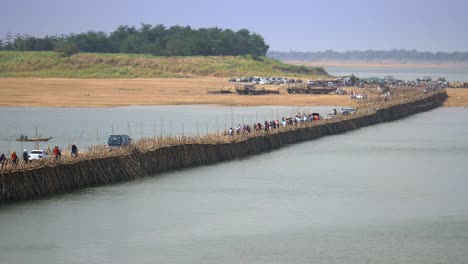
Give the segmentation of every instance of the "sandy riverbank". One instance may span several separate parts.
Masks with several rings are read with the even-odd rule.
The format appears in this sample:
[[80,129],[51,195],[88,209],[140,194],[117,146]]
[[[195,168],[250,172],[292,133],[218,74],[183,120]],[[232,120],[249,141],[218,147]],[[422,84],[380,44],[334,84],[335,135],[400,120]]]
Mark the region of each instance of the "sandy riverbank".
[[456,88],[458,89],[452,88],[448,88],[450,89],[447,89],[448,98],[446,102],[444,104],[445,107],[468,107],[468,89]]
[[240,96],[236,94],[208,94],[207,91],[232,86],[225,78],[172,78],[150,79],[79,79],[37,78],[0,78],[0,106],[35,107],[104,107],[138,105],[167,105],[190,104],[212,104],[242,106],[275,105],[314,105],[318,106],[331,105],[350,105],[351,101],[347,96],[329,95],[287,95],[284,88],[279,91],[283,94],[275,95],[249,96]]
[[[0,106],[29,107],[105,107],[139,105],[168,105],[191,104],[216,104],[230,106],[287,105],[298,105],[320,106],[335,105],[349,106],[353,104],[348,96],[330,95],[288,95],[283,87],[278,95],[248,96],[240,96],[236,94],[207,94],[207,91],[233,86],[223,78],[189,78],[181,79],[177,78],[145,79],[73,79],[41,78],[0,78]],[[447,89],[449,97],[445,105],[452,107],[459,107],[468,106],[468,89]]]

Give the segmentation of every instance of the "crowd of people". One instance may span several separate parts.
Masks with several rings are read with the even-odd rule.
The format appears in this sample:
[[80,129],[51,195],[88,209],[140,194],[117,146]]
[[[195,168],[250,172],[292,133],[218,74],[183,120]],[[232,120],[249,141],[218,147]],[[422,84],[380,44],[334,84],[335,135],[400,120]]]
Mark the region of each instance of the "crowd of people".
[[[60,160],[62,155],[62,152],[58,146],[55,146],[52,150],[44,151],[44,155],[40,157],[36,157],[33,153],[28,153],[28,149],[24,149],[21,158],[17,155],[16,151],[12,151],[9,157],[7,157],[3,152],[0,156],[0,168],[5,166],[7,164],[16,165],[21,162],[24,164],[27,164],[36,160],[48,157],[48,153],[52,153],[55,160]],[[70,150],[71,157],[77,157],[78,155],[78,148],[74,143],[71,147],[71,152]]]
[[[291,126],[295,126],[309,122],[317,121],[321,119],[320,115],[317,113],[305,114],[307,113],[299,113],[293,117],[284,117],[279,120],[279,119],[267,121],[269,120],[264,120],[263,124],[259,122],[252,125],[252,126],[244,124],[242,125],[239,124],[233,128],[229,128],[227,132],[228,135],[233,136],[237,134],[251,133],[251,131],[267,131],[275,129],[282,127]],[[337,109],[334,109],[335,114]]]

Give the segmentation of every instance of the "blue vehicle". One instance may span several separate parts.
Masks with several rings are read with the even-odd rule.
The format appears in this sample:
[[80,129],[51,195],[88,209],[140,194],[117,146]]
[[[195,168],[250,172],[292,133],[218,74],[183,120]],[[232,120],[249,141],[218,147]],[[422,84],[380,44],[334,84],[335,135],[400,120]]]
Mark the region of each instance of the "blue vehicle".
[[132,139],[127,135],[110,135],[108,141],[108,146],[111,148],[118,148],[130,145]]
[[354,114],[355,112],[355,110],[351,108],[345,108],[341,109],[341,115],[343,115]]

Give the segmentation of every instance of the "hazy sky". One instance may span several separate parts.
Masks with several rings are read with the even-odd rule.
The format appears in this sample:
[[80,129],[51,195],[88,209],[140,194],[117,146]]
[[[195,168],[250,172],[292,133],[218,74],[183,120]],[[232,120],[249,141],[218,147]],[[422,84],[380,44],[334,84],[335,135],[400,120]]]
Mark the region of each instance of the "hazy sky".
[[230,28],[235,30],[246,28],[263,36],[273,51],[319,51],[329,49],[340,51],[350,50],[383,49],[415,49],[425,51],[468,51],[468,0],[353,0],[293,0],[285,1],[241,0],[231,1],[209,0],[131,0],[0,0],[0,37],[4,37],[9,32],[39,36],[85,32],[91,30],[110,32],[120,25],[139,25],[139,23],[173,25],[189,25],[193,28],[212,27]]

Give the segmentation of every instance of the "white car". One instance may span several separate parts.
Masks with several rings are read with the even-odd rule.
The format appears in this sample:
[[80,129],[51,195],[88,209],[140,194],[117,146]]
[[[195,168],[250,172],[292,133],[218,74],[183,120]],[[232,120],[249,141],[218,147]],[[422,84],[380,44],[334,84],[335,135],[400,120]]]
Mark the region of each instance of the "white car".
[[41,159],[48,158],[48,154],[43,150],[33,150],[29,153],[28,158],[30,160],[36,160]]

